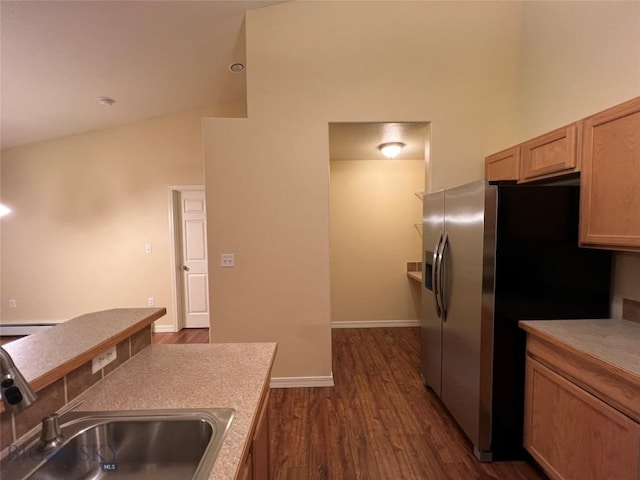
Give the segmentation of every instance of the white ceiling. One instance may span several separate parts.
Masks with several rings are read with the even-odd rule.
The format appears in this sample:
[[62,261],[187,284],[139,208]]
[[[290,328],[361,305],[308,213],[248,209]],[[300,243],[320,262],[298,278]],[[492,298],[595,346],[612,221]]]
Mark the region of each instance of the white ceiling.
[[425,160],[425,155],[427,132],[427,123],[411,122],[372,122],[370,123],[330,123],[329,128],[330,160],[365,160],[386,159],[379,150],[378,146],[383,143],[394,142],[400,142],[406,145],[396,159],[401,160]]
[[[167,114],[244,98],[246,82],[244,73],[236,74],[229,72],[228,67],[233,62],[244,62],[244,14],[246,10],[283,2],[277,1],[185,1],[15,1],[1,0],[0,5],[0,78],[1,146],[5,148],[151,118]],[[96,99],[101,96],[113,97],[117,103],[110,107],[101,106]]]

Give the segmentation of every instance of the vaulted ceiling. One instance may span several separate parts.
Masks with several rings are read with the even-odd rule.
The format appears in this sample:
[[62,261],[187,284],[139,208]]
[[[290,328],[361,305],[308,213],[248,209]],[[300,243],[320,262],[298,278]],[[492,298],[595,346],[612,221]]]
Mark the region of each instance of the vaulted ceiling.
[[[4,1],[0,2],[0,110],[1,114],[0,135],[2,148],[21,145],[137,121],[195,108],[229,102],[244,102],[246,81],[244,73],[231,73],[229,64],[245,61],[244,36],[244,15],[246,10],[283,2],[269,1]],[[100,105],[98,97],[111,97],[117,102],[111,106]]]

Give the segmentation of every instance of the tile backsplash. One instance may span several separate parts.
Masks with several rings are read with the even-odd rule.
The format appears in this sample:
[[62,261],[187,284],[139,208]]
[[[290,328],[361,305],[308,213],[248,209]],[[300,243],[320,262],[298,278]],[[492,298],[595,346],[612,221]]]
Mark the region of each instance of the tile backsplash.
[[640,323],[640,301],[630,300],[632,299],[623,298],[622,313],[622,318],[633,322]]
[[151,325],[148,326],[130,336],[116,346],[118,359],[93,375],[91,369],[91,361],[85,363],[52,384],[37,392],[38,398],[34,404],[28,407],[23,411],[16,413],[4,411],[0,414],[0,450],[3,450],[41,422],[43,418],[63,407],[122,364],[151,344]]

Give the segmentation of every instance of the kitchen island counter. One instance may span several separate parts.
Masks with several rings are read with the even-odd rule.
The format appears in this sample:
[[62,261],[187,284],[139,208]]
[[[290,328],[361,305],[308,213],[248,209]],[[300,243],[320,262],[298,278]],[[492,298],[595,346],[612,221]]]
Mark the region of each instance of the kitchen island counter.
[[[166,314],[166,308],[117,308],[83,315],[58,324],[54,327],[19,339],[3,346],[33,389],[37,392],[65,376],[84,363],[127,338],[151,325],[154,321]],[[148,339],[150,343],[151,333],[149,328]]]
[[251,440],[251,433],[256,423],[261,402],[269,386],[270,374],[276,350],[276,343],[244,343],[231,344],[152,345],[120,367],[102,381],[88,390],[78,399],[83,401],[74,411],[198,408],[213,408],[222,407],[235,409],[235,415],[209,478],[213,480],[228,480],[235,479]]

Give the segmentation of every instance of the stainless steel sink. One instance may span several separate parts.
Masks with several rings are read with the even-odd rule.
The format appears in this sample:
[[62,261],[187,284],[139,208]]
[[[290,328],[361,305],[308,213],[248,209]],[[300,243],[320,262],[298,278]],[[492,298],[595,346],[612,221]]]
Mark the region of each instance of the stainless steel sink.
[[0,469],[3,480],[26,479],[61,479],[70,480],[107,478],[111,480],[130,479],[203,479],[208,477],[233,418],[234,410],[225,408],[210,409],[191,409],[91,412],[70,412],[60,416],[59,420],[63,443],[49,454],[40,453],[38,434],[20,446],[11,446],[6,457],[1,462]]

